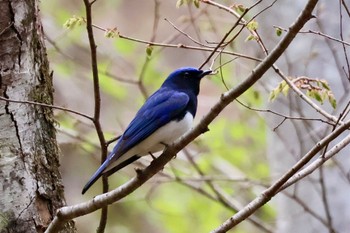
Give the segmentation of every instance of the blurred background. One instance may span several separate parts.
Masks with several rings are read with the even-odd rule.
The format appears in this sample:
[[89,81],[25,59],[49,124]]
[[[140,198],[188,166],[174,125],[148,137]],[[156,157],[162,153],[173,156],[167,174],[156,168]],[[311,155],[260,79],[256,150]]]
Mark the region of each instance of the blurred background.
[[[269,96],[282,80],[272,69],[259,82],[226,108],[209,127],[210,131],[202,135],[188,146],[157,175],[129,196],[110,206],[106,232],[144,232],[161,233],[208,232],[216,227],[255,197],[283,174],[322,138],[332,131],[332,126],[321,121],[323,117],[291,91],[285,95],[281,94],[273,101],[269,101]],[[200,48],[216,45],[233,25],[237,19],[233,13],[250,6],[257,1],[220,1],[208,3],[199,2],[199,8],[191,1],[177,1],[98,0],[93,5],[93,24],[101,28],[117,30],[121,37],[107,38],[103,30],[95,28],[94,33],[97,46],[99,75],[102,98],[101,113],[101,122],[105,137],[109,140],[121,134],[145,99],[158,88],[170,72],[180,67],[187,66],[199,67],[211,53]],[[282,193],[231,232],[347,232],[350,228],[350,203],[348,196],[350,189],[350,166],[349,147],[340,153],[323,167]],[[276,64],[285,75],[293,79],[302,76],[327,81],[337,102],[336,110],[327,99],[322,102],[312,99],[318,106],[336,116],[344,110],[349,101],[349,64],[347,59],[350,36],[349,22],[348,1],[331,2],[323,0],[318,3],[315,18],[310,21]],[[94,99],[89,45],[84,23],[71,28],[62,26],[72,17],[85,17],[84,3],[80,0],[41,1],[41,13],[50,65],[54,73],[55,104],[92,116],[94,111]],[[82,197],[81,192],[82,188],[100,164],[99,142],[93,123],[86,118],[56,110],[58,139],[61,151],[61,168],[68,206],[84,202],[101,193],[102,188],[100,180]],[[265,55],[264,51],[249,30],[237,28],[232,35],[238,35],[226,48],[232,54],[222,54],[216,58],[213,68],[221,66],[221,72],[202,81],[198,109],[195,122],[200,120],[220,98],[221,94],[246,78]],[[270,1],[263,0],[243,18],[248,21],[254,18],[254,26],[267,50],[271,51],[306,4],[304,0],[289,1],[285,0]],[[134,168],[147,166],[152,158],[145,157],[111,176],[109,180],[110,189],[114,189],[136,175]],[[77,232],[94,232],[98,225],[100,211],[76,219]],[[160,46],[148,46],[149,42],[158,42]],[[204,67],[209,69],[212,60]]]

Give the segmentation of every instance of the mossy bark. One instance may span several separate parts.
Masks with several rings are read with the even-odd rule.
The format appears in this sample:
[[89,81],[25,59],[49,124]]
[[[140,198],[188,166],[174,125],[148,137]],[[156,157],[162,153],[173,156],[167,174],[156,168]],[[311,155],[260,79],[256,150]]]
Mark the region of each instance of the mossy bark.
[[[0,101],[0,228],[0,232],[44,232],[58,208],[65,205],[63,188],[59,168],[59,151],[57,146],[52,109],[31,105]],[[27,100],[49,104],[53,104],[53,94],[52,79],[47,58],[42,28],[39,16],[38,1],[30,0],[0,0],[0,95],[13,100]],[[68,222],[63,232],[75,232],[73,222]]]

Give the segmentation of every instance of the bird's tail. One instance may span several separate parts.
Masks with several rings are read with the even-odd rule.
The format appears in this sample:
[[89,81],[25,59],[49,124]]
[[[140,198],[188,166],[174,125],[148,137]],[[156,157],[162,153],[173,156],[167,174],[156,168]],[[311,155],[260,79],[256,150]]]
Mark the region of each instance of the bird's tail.
[[87,183],[84,187],[82,191],[82,194],[84,194],[98,179],[102,176],[104,171],[110,163],[110,162],[107,158],[104,162],[94,174]]
[[112,175],[112,174],[121,169],[140,158],[140,156],[134,155],[126,160],[111,168],[106,168],[110,165],[110,161],[106,160],[95,173],[83,188],[82,193],[83,194],[104,174],[108,176]]

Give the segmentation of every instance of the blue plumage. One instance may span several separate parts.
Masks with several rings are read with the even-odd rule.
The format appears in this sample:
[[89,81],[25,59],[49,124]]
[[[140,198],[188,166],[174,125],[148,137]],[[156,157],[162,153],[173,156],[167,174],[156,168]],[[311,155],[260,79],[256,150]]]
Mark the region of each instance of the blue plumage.
[[164,145],[170,144],[190,129],[197,107],[197,96],[199,92],[201,78],[211,73],[211,71],[204,71],[189,67],[178,69],[171,73],[158,90],[146,100],[145,104],[140,109],[123,134],[105,161],[95,173],[83,189],[82,194],[84,194],[103,174],[110,175],[141,157],[150,153],[160,151],[164,149]]

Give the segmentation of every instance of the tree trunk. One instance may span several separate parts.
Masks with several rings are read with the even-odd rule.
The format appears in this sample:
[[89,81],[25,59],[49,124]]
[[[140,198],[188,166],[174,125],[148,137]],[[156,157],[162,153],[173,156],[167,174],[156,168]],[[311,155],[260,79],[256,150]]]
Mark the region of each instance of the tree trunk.
[[[34,105],[0,101],[0,228],[0,232],[43,232],[53,217],[56,210],[65,204],[63,188],[59,171],[59,162],[52,109]],[[0,0],[0,95],[13,100],[26,100],[52,104],[53,98],[52,78],[50,74],[39,14],[38,2],[33,0]],[[75,232],[74,225],[71,221],[62,232]]]

